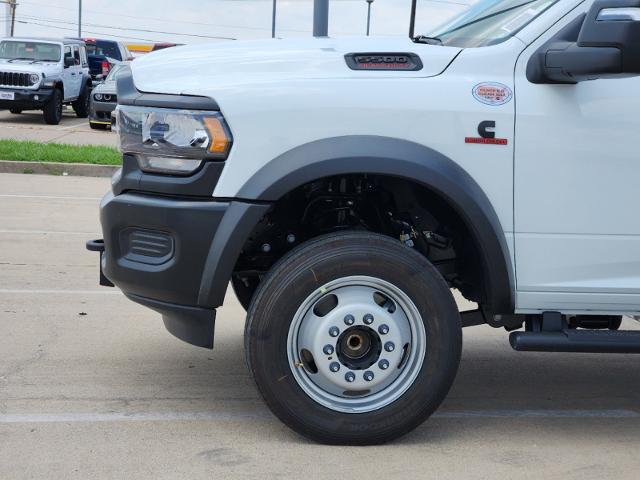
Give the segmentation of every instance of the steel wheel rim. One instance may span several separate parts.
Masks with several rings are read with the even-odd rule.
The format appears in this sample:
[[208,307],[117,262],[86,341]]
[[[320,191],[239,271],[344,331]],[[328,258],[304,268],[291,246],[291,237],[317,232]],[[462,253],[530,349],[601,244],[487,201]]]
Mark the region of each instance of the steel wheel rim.
[[[314,401],[332,410],[347,413],[364,413],[384,408],[399,399],[414,383],[422,367],[426,354],[426,334],[421,315],[412,300],[398,287],[382,279],[366,276],[351,276],[334,280],[311,293],[303,302],[295,314],[290,326],[287,341],[287,354],[292,374],[300,388]],[[358,357],[360,345],[367,346],[369,350]],[[327,314],[321,310],[325,303],[331,308]],[[346,347],[348,341],[355,349]],[[366,341],[358,342],[357,336]],[[311,353],[312,363],[306,352]]]

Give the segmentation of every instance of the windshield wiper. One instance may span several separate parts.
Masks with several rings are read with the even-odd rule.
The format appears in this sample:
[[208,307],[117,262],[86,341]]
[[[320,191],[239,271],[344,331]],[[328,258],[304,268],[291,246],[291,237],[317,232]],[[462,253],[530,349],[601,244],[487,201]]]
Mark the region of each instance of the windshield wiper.
[[508,12],[522,7],[538,1],[539,0],[530,0],[512,7],[507,8],[473,20],[469,22],[463,24],[445,32],[438,34],[441,36],[443,36],[454,32],[485,20]]
[[438,45],[442,47],[443,43],[441,39],[437,37],[433,37],[422,35],[418,35],[411,40],[416,43],[434,45]]
[[30,61],[34,60],[33,58],[19,57],[17,58],[13,58],[9,60],[8,59],[8,63],[12,63],[12,62],[20,60],[25,61]]

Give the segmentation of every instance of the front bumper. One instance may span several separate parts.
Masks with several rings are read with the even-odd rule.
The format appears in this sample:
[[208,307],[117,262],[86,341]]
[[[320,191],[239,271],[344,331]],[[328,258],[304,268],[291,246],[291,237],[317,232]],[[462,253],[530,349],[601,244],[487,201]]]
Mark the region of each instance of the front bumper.
[[271,206],[267,204],[242,201],[217,201],[211,197],[212,187],[216,184],[224,166],[223,162],[206,162],[201,169],[190,177],[177,177],[144,173],[138,167],[135,158],[125,155],[123,159],[123,168],[112,178],[112,191],[105,196],[101,203],[100,215],[104,240],[87,242],[87,249],[100,252],[101,285],[119,287],[127,297],[162,314],[165,325],[173,335],[193,345],[209,348],[213,347],[215,309],[222,304],[235,264],[245,241],[253,228]]
[[0,92],[14,92],[14,100],[0,100],[0,109],[7,109],[16,108],[25,110],[32,109],[41,109],[48,103],[53,93],[53,89],[50,88],[46,89],[41,88],[37,90],[2,88]]
[[100,125],[112,125],[112,119],[111,121],[112,114],[118,104],[114,102],[99,102],[92,99],[90,104],[89,121],[92,123]]
[[212,348],[215,311],[213,306],[197,306],[200,287],[210,248],[219,225],[229,205],[224,202],[183,200],[133,193],[127,193],[116,196],[109,192],[103,199],[101,206],[101,220],[104,236],[104,252],[101,256],[101,269],[105,277],[118,287],[132,300],[142,304],[162,314],[166,326],[171,333],[188,342],[200,346]]

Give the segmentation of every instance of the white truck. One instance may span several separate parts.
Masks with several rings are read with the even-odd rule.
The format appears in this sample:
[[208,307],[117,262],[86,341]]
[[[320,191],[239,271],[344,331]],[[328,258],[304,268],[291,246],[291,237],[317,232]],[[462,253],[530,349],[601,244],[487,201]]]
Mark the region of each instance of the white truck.
[[[191,344],[212,349],[216,308],[222,305],[229,282],[246,311],[246,360],[258,388],[271,410],[292,429],[322,443],[373,444],[392,440],[419,425],[439,407],[454,379],[461,355],[462,327],[484,323],[511,331],[511,346],[522,351],[640,353],[640,331],[619,331],[622,315],[640,315],[640,215],[635,213],[640,164],[636,136],[640,127],[640,0],[480,0],[434,32],[409,38],[318,38],[207,45],[172,49],[140,59],[119,76],[116,121],[124,161],[100,207],[104,240],[88,241],[88,248],[101,252],[101,284],[117,286],[132,300],[161,313],[169,332]],[[475,311],[458,312],[452,288],[479,306]]]
[[58,125],[62,119],[63,105],[70,104],[79,118],[87,118],[89,111],[89,102],[92,83],[85,44],[81,41],[70,39],[25,38],[8,38],[0,40],[0,109],[9,109],[12,114],[19,114],[26,110],[42,110],[44,119],[47,124]]

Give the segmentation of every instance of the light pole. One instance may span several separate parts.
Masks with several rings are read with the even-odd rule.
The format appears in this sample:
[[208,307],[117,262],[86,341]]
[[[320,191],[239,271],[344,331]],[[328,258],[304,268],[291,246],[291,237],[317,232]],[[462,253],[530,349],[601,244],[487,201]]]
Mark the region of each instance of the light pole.
[[82,36],[82,0],[79,0],[78,20],[78,38],[81,38]]
[[272,38],[275,38],[276,30],[276,16],[277,0],[273,0],[272,15]]
[[366,0],[366,1],[368,5],[367,22],[366,31],[366,35],[369,36],[370,32],[370,26],[371,10],[372,2],[373,4],[374,0]]
[[328,26],[329,4],[329,0],[314,0],[313,23],[313,37],[328,37]]

